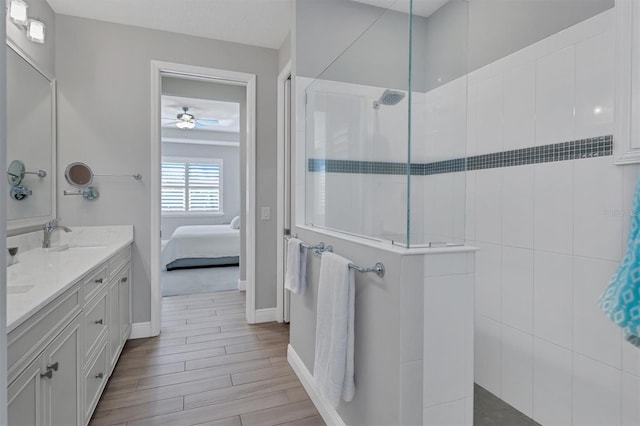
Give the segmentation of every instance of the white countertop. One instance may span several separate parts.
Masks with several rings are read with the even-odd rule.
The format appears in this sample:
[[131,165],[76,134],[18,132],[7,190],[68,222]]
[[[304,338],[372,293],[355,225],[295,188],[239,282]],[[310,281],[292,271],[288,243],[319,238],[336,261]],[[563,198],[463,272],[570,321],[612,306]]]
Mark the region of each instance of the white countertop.
[[60,238],[48,249],[36,248],[18,253],[19,263],[7,267],[7,334],[13,330],[47,304],[78,282],[81,277],[107,260],[120,250],[133,242],[133,226],[93,226],[89,227],[71,227],[72,232],[56,231]]

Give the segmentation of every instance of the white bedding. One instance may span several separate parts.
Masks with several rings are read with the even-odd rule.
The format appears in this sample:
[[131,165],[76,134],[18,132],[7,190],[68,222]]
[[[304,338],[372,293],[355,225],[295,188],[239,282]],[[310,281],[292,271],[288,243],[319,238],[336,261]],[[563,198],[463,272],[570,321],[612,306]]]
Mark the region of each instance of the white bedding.
[[177,228],[164,248],[162,252],[163,267],[177,259],[188,258],[214,258],[236,256],[240,256],[240,231],[232,228],[228,225],[201,225],[197,226],[182,226]]

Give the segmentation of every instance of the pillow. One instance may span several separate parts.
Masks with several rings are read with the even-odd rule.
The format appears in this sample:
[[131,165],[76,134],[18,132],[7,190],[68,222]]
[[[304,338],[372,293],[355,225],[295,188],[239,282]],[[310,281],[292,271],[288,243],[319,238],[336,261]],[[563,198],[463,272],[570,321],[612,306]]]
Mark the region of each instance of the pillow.
[[238,216],[234,217],[230,224],[230,225],[232,229],[240,229],[240,218],[241,217]]

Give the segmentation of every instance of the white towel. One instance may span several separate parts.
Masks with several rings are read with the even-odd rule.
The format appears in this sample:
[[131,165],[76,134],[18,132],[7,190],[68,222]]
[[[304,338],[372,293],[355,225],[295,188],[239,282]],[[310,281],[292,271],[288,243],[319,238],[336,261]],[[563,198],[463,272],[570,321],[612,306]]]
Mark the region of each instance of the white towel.
[[355,290],[354,271],[348,267],[350,261],[342,257],[325,251],[322,255],[319,278],[314,373],[314,377],[321,394],[336,408],[339,404],[341,398],[347,402],[352,400],[355,392],[354,375],[354,324]]
[[304,294],[306,287],[306,267],[307,249],[302,246],[300,240],[292,238],[288,241],[287,248],[287,258],[285,276],[285,288],[297,294]]

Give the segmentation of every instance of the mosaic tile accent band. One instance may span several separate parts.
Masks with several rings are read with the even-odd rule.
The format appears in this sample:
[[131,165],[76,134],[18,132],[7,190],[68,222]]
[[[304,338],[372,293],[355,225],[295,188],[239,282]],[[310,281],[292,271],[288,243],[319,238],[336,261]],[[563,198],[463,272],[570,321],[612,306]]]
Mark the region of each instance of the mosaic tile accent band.
[[[517,166],[560,161],[583,159],[613,155],[613,135],[604,136],[508,151],[428,163],[412,163],[410,167],[411,175],[419,176],[496,168]],[[308,172],[315,172],[363,174],[402,175],[407,175],[407,163],[358,161],[352,160],[336,160],[308,159]]]

